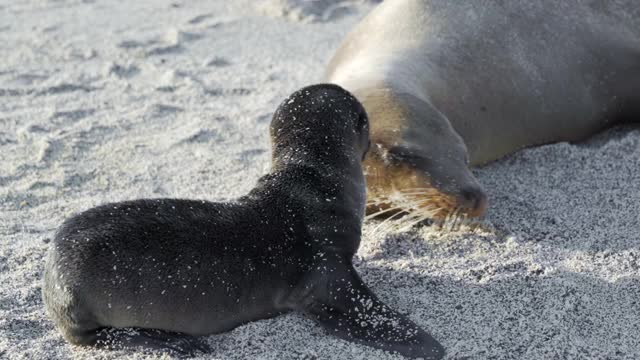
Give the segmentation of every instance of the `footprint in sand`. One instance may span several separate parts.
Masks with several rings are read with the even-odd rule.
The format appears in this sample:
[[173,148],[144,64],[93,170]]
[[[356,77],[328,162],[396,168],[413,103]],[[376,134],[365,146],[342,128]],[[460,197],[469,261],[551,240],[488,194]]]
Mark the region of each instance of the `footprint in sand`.
[[179,52],[183,50],[183,45],[189,42],[197,40],[203,37],[203,35],[181,31],[174,29],[170,29],[165,35],[162,42],[162,45],[157,46],[150,49],[146,52],[146,56],[161,55],[172,53]]
[[241,88],[209,88],[204,90],[205,94],[212,96],[244,96],[252,94],[254,91],[254,89],[239,87]]
[[231,65],[231,64],[227,59],[222,57],[217,56],[207,60],[204,62],[205,66],[210,67],[225,67]]
[[174,106],[157,103],[149,106],[146,112],[149,116],[154,117],[163,117],[168,116],[184,111],[184,109],[180,107]]
[[325,22],[332,21],[350,14],[354,12],[356,6],[364,4],[375,4],[381,2],[381,0],[343,0],[339,1],[333,0],[317,0],[313,1],[303,0],[265,0],[258,6],[258,10],[262,13],[271,17],[284,18],[291,21],[307,23],[314,22]]
[[110,62],[104,67],[103,73],[105,77],[113,76],[119,78],[131,78],[140,73],[140,68],[134,64],[128,64],[122,65],[114,62]]
[[[30,191],[48,188],[56,188],[57,186],[58,185],[53,182],[41,181],[35,181],[28,186],[28,190],[32,190]],[[32,205],[31,203],[26,202],[24,203]]]
[[260,115],[256,119],[258,123],[268,123],[270,122],[272,118],[272,114],[271,113],[268,113]]
[[205,14],[201,14],[191,18],[186,22],[186,27],[192,27],[192,29],[213,29],[218,28],[223,25],[233,23],[238,20],[232,19],[224,19],[216,18],[210,13]]
[[202,129],[189,136],[177,142],[176,144],[193,143],[206,143],[220,138],[217,130],[213,129]]
[[38,163],[44,163],[45,166],[49,166],[55,161],[60,158],[62,152],[64,148],[62,141],[51,139],[44,139],[37,144],[38,150]]
[[[8,264],[8,256],[0,255],[0,272],[8,271],[9,267]],[[8,301],[8,299],[0,299],[0,308],[2,308]]]
[[123,49],[133,49],[143,47],[154,44],[156,42],[154,41],[148,41],[142,42],[134,40],[126,40],[119,42],[116,46]]
[[63,84],[58,85],[41,89],[31,88],[0,88],[0,96],[14,97],[31,95],[40,96],[53,95],[71,92],[81,91],[88,92],[95,90],[95,88],[74,84],[63,83]]
[[96,177],[93,172],[79,173],[65,173],[63,183],[63,187],[67,189],[72,188],[78,188],[94,179]]
[[0,146],[10,144],[14,144],[18,142],[8,133],[0,131]]
[[38,96],[54,95],[67,93],[74,92],[91,92],[97,90],[97,88],[79,84],[67,83],[64,83],[46,88],[40,90],[30,89],[26,89],[28,95],[32,93]]
[[239,154],[242,161],[245,162],[250,160],[257,156],[258,156],[266,152],[268,150],[257,148],[255,149],[251,149],[243,151]]
[[54,123],[65,124],[74,123],[81,119],[85,118],[94,114],[96,110],[94,109],[74,109],[76,110],[64,111],[57,111],[53,113],[50,117],[50,121]]
[[46,80],[50,77],[47,75],[32,73],[22,73],[24,74],[19,74],[15,76],[10,81],[18,85],[27,86],[34,85],[34,83],[38,83]]
[[148,40],[137,40],[133,39],[121,41],[117,45],[117,47],[127,50],[143,48],[145,58],[146,57],[176,53],[183,51],[183,47],[188,43],[199,39],[203,37],[203,35],[197,33],[187,32],[172,28],[167,31],[162,37]]
[[202,14],[191,18],[188,22],[188,23],[194,25],[202,23],[204,21],[209,19],[213,17],[212,14]]
[[35,91],[32,89],[6,89],[0,88],[0,97],[12,97],[28,95],[29,93],[33,93]]

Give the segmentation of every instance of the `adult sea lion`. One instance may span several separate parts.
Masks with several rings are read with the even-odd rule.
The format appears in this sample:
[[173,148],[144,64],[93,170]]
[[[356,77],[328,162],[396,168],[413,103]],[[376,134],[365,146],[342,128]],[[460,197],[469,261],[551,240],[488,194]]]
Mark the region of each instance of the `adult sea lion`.
[[409,213],[416,222],[427,217],[441,218],[451,215],[481,216],[487,208],[487,197],[469,169],[469,165],[481,165],[526,147],[558,141],[578,141],[621,121],[640,119],[640,5],[636,0],[547,2],[522,0],[504,1],[390,0],[379,5],[346,37],[329,64],[326,79],[351,91],[363,104],[370,118],[372,147],[365,162],[371,216],[387,212]]
[[338,337],[411,357],[440,358],[444,351],[437,341],[413,323],[378,300],[362,281],[352,265],[352,258],[359,246],[366,199],[366,186],[361,163],[369,147],[369,128],[365,110],[351,94],[336,85],[323,84],[307,87],[294,93],[279,106],[271,122],[272,168],[247,195],[228,203],[172,199],[135,200],[99,206],[71,218],[62,225],[53,241],[45,271],[43,294],[47,311],[69,343],[81,345],[170,349],[186,355],[208,347],[192,337],[226,331],[250,321],[272,317],[288,311],[303,312]]

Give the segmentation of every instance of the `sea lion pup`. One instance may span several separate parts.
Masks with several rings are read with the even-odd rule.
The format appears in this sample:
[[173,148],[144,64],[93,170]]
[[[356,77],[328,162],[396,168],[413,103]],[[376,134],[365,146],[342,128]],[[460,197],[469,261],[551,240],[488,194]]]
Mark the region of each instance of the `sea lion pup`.
[[291,310],[304,312],[332,334],[347,340],[413,357],[440,358],[444,350],[432,337],[409,320],[380,302],[361,280],[352,264],[352,258],[359,246],[366,199],[366,186],[361,163],[369,147],[369,128],[365,110],[351,94],[336,85],[323,84],[302,88],[280,104],[271,122],[272,168],[247,195],[229,203],[171,199],[137,200],[99,206],[66,220],[53,240],[45,271],[43,295],[47,311],[69,343],[82,345],[170,349],[187,355],[207,348],[191,336],[220,333],[250,321],[272,317]]
[[640,7],[635,0],[546,2],[523,0],[501,1],[395,0],[382,2],[347,36],[328,65],[326,81],[338,84],[351,91],[363,104],[370,118],[372,147],[365,162],[370,205],[367,212],[410,213],[409,221],[419,221],[427,217],[442,218],[448,215],[481,216],[487,208],[487,197],[470,170],[468,165],[481,165],[526,147],[558,141],[578,141],[625,119],[637,121],[640,117]]

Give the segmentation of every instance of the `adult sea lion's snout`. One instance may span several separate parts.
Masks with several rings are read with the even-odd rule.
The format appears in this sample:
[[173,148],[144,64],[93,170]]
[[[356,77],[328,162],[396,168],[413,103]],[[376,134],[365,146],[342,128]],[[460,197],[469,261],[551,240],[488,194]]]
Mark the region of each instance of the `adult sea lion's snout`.
[[404,156],[397,156],[397,151],[388,152],[383,145],[378,144],[373,146],[371,151],[365,162],[365,169],[368,187],[368,195],[367,218],[382,216],[398,217],[405,215],[419,222],[429,218],[437,220],[443,220],[449,217],[465,217],[469,218],[480,217],[486,213],[488,205],[487,195],[475,178],[464,161],[456,162],[450,159],[442,165],[430,158],[413,153],[411,158]]
[[478,186],[469,186],[461,189],[459,194],[457,198],[459,205],[463,210],[462,211],[469,217],[479,217],[483,216],[486,212],[488,205],[488,198],[482,188]]
[[362,89],[356,93],[364,105],[372,123],[371,136],[372,146],[364,162],[368,192],[368,218],[383,216],[400,217],[407,214],[410,222],[418,222],[428,219],[444,220],[449,217],[481,217],[486,211],[488,202],[485,193],[469,169],[468,153],[466,145],[450,124],[447,118],[427,101],[408,93],[395,92],[387,89]]

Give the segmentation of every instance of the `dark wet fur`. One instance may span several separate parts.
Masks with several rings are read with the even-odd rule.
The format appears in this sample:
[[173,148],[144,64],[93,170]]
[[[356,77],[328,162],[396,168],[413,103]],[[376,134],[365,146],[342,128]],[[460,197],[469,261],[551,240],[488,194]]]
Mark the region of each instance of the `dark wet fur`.
[[67,340],[75,344],[124,348],[165,349],[185,356],[208,350],[208,346],[192,337],[223,332],[250,321],[272,317],[292,310],[301,311],[341,338],[412,357],[440,358],[444,350],[433,338],[410,321],[380,302],[361,280],[353,268],[352,258],[359,246],[365,195],[360,161],[368,146],[368,128],[366,115],[361,105],[350,94],[335,85],[317,85],[297,91],[278,108],[272,122],[273,168],[248,195],[227,203],[172,199],[135,200],[99,206],[71,218],[64,223],[55,237],[45,272],[44,299],[49,313]]

